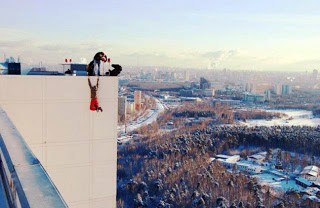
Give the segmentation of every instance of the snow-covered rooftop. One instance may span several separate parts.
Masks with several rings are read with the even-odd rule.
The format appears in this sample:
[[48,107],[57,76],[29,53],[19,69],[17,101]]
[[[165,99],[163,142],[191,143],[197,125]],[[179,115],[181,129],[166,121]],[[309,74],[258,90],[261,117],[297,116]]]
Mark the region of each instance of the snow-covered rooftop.
[[306,179],[301,177],[297,177],[296,179],[295,177],[295,180],[307,185],[310,186],[312,185],[312,181],[311,183],[310,181]]
[[317,177],[319,173],[319,168],[316,166],[306,166],[301,173],[303,175],[305,174],[310,175],[314,177]]

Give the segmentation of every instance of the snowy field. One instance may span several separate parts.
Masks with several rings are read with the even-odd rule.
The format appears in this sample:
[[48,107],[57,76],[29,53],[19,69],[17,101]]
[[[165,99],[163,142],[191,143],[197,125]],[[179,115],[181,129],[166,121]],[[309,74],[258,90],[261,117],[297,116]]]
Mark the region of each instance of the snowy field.
[[289,181],[288,179],[288,185],[286,180],[279,181],[273,180],[275,179],[279,179],[280,177],[270,173],[260,173],[262,174],[251,175],[256,178],[257,178],[261,185],[269,185],[273,188],[278,191],[282,191],[284,192],[288,190],[289,189],[293,189],[299,191],[301,191],[303,188],[297,185],[294,180],[290,179]]
[[303,110],[267,110],[265,111],[272,112],[276,112],[283,113],[288,115],[288,117],[279,118],[268,121],[263,119],[259,120],[248,120],[245,122],[241,122],[239,123],[245,125],[250,126],[273,126],[277,125],[298,126],[310,126],[315,127],[319,125],[320,125],[320,118],[314,118],[311,111]]

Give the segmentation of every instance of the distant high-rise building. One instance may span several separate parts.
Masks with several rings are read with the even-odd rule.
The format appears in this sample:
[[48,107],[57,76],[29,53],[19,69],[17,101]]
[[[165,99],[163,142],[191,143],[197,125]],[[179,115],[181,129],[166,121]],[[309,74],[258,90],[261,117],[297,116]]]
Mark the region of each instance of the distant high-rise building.
[[184,77],[185,81],[190,81],[190,78],[189,71],[184,71]]
[[176,79],[176,72],[171,72],[170,79],[171,81],[175,81]]
[[135,111],[135,107],[134,103],[128,102],[127,103],[127,113],[133,113]]
[[211,87],[211,83],[206,79],[202,77],[200,79],[200,89],[205,90],[206,89],[210,89]]
[[318,70],[316,69],[314,69],[312,75],[313,79],[316,80],[317,80],[318,76]]
[[255,88],[256,88],[255,84],[251,83],[246,83],[245,88],[245,92],[249,92],[253,93],[257,91],[256,90]]
[[14,63],[14,59],[11,55],[10,59],[10,63]]
[[213,89],[206,89],[203,91],[203,95],[206,97],[214,97],[215,93],[215,90]]
[[266,90],[265,92],[264,90],[265,99],[266,101],[270,101],[271,99],[271,91],[270,90]]
[[170,72],[165,72],[165,81],[169,81],[170,78],[169,73]]
[[140,91],[135,91],[134,93],[134,97],[135,109],[139,111],[141,108],[141,102],[142,92]]
[[162,74],[161,71],[157,71],[157,79],[161,79],[162,78]]
[[280,84],[276,84],[273,86],[273,90],[277,95],[281,95],[282,93],[282,85]]
[[146,79],[146,72],[142,71],[140,73],[140,79]]
[[118,111],[119,121],[124,121],[126,120],[127,108],[127,98],[125,97],[118,97]]
[[292,91],[291,86],[287,84],[283,84],[281,90],[281,94],[283,95],[287,95],[292,93]]

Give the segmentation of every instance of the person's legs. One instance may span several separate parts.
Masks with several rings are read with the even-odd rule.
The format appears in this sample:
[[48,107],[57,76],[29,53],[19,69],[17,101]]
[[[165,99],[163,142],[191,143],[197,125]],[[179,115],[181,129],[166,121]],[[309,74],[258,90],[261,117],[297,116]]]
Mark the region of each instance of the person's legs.
[[99,108],[99,103],[97,97],[95,100],[95,106],[98,113],[100,109],[101,112],[103,112],[103,110],[100,106]]
[[95,111],[97,110],[96,103],[96,98],[92,98],[91,101],[90,106],[90,110]]

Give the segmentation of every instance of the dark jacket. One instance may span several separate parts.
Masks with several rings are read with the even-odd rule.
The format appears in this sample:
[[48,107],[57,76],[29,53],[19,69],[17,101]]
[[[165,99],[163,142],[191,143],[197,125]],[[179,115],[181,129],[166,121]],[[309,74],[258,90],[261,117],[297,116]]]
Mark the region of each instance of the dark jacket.
[[94,60],[99,61],[103,60],[101,59],[101,55],[107,59],[106,55],[102,52],[97,52],[99,53],[96,53],[93,59],[86,67],[87,73],[88,71],[88,76],[95,76],[94,71]]
[[109,70],[106,74],[108,76],[118,76],[121,72],[122,71],[122,67],[120,65],[116,64],[114,64],[110,65],[114,68],[113,70]]

